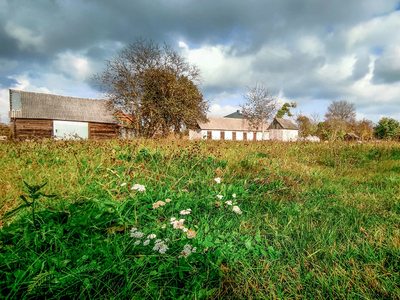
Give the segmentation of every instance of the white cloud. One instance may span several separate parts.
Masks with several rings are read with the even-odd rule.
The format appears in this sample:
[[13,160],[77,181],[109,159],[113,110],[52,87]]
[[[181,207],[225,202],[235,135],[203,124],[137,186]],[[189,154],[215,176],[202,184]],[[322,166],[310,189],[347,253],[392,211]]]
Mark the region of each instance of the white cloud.
[[240,110],[240,107],[236,107],[228,105],[222,106],[218,104],[214,104],[210,106],[210,111],[209,115],[211,116],[222,117],[229,114],[233,113],[238,110]]
[[57,59],[53,62],[54,68],[69,75],[76,80],[84,81],[90,78],[92,74],[89,62],[83,55],[75,54],[72,53],[68,51],[63,53],[59,53]]

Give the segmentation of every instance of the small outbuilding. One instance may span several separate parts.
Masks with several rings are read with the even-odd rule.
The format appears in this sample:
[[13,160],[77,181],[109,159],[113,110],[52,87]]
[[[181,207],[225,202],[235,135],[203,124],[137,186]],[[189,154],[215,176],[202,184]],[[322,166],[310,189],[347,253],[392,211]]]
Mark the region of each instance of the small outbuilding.
[[[208,117],[209,121],[204,123],[199,122],[196,130],[189,130],[189,140],[199,139],[222,140],[242,140],[246,141],[257,140],[268,140],[269,138],[267,129],[264,133],[264,139],[263,137],[262,130],[256,130],[250,125],[249,121],[245,119],[226,117]],[[266,123],[264,128],[269,127]]]
[[118,137],[118,121],[113,115],[108,100],[81,98],[41,93],[37,93],[10,89],[10,117],[14,131],[14,138],[22,139],[33,138],[44,138],[67,139],[71,138],[94,139],[106,139]]
[[352,133],[346,133],[343,138],[344,141],[358,141],[360,139],[356,134]]
[[278,118],[274,118],[273,122],[271,124],[268,129],[269,133],[269,140],[286,141],[297,141],[298,137],[298,128],[291,120],[287,119]]

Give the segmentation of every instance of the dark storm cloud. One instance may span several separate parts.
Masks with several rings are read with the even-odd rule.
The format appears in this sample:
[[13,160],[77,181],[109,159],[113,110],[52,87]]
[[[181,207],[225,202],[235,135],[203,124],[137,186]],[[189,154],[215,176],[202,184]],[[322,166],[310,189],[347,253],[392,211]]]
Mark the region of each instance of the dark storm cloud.
[[358,80],[364,77],[369,71],[369,67],[370,59],[369,55],[364,54],[366,55],[359,54],[361,55],[358,55],[356,62],[354,65],[352,75],[354,80]]
[[373,75],[373,82],[377,84],[400,82],[400,55],[397,57],[381,57],[375,60],[375,63]]

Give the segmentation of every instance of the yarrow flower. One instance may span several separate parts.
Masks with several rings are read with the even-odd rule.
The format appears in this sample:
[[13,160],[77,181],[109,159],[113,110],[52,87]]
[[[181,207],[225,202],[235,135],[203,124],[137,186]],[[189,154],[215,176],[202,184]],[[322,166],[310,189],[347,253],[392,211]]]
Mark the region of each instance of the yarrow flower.
[[168,198],[169,199],[165,199],[165,202],[168,203],[172,201],[172,200]]
[[154,210],[155,209],[156,209],[160,207],[160,206],[164,206],[166,203],[163,201],[157,201],[157,202],[152,204]]
[[187,237],[188,239],[192,239],[196,237],[196,231],[194,230],[188,230],[187,233]]
[[221,195],[217,195],[217,199],[218,197],[220,200],[224,197]]
[[178,257],[180,258],[184,257],[185,258],[189,257],[191,254],[196,252],[197,251],[197,247],[193,247],[192,249],[192,246],[188,244],[187,244],[183,247],[183,251],[182,251],[180,256]]
[[219,177],[215,178],[214,177],[214,181],[219,184],[220,182],[221,184],[221,178]]
[[138,245],[140,245],[141,241],[139,240],[138,240],[133,244],[137,246]]
[[144,233],[137,231],[135,232],[131,232],[130,235],[131,238],[135,238],[139,239],[143,237],[144,235]]
[[161,254],[165,254],[165,252],[169,249],[165,243],[164,242],[164,241],[158,239],[158,240],[155,241],[155,246],[153,247],[153,251],[157,251]]
[[236,194],[232,194],[232,197],[235,198],[236,198]]
[[149,245],[150,241],[151,240],[147,240],[142,244],[145,246]]
[[140,192],[141,192],[145,191],[145,187],[144,185],[136,184],[130,189],[132,190],[136,190]]
[[156,235],[155,234],[151,234],[146,238],[148,239],[152,239],[156,238]]
[[120,185],[122,187],[126,185],[126,182],[125,182]]
[[228,204],[226,205],[232,206],[232,201],[228,200],[230,201],[226,201],[225,204]]
[[165,229],[167,225],[165,224],[164,223],[161,227],[161,229]]
[[180,213],[180,215],[186,215],[190,214],[191,210],[192,209],[185,209],[187,210],[182,210]]
[[233,206],[233,207],[232,211],[238,214],[242,214],[242,213],[239,207],[237,206]]

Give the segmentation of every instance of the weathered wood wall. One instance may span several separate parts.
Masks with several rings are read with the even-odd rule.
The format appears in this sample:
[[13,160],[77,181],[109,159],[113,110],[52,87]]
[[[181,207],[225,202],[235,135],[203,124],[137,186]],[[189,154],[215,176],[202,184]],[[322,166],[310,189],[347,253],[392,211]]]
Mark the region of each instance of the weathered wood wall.
[[89,123],[89,139],[107,139],[118,138],[118,134],[117,125],[115,124],[94,123]]
[[37,119],[15,119],[14,127],[15,133],[15,138],[19,139],[42,138],[52,138],[53,132],[53,120]]

